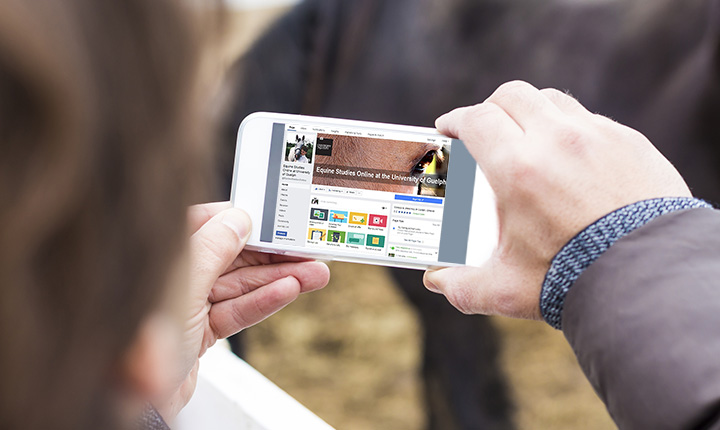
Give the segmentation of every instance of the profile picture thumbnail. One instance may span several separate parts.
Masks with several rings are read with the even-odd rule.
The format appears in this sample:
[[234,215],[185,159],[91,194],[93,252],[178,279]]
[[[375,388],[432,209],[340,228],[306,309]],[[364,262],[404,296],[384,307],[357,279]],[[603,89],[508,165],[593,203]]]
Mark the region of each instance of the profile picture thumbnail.
[[285,161],[289,162],[305,164],[311,163],[313,155],[315,143],[316,135],[310,135],[298,133],[288,133],[286,142],[285,157]]

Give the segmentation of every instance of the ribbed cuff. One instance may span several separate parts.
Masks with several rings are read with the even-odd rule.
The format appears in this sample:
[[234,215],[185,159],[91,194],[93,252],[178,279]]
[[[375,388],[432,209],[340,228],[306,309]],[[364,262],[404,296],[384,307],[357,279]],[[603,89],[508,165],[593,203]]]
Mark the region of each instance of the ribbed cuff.
[[638,202],[619,209],[605,216],[586,228],[567,243],[554,258],[544,280],[541,292],[540,303],[541,314],[548,324],[557,329],[562,329],[562,314],[566,295],[579,276],[603,253],[618,240],[632,231],[646,224],[655,218],[676,211],[699,208],[713,208],[710,204],[698,199],[690,198],[661,198]]
[[138,430],[170,430],[170,427],[166,424],[164,420],[158,411],[151,405],[147,404],[144,412],[136,424],[138,424],[134,427]]

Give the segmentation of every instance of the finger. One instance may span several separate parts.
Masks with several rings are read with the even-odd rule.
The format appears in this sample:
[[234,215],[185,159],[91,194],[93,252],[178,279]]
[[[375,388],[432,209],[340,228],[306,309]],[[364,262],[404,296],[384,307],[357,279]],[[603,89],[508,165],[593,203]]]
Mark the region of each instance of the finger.
[[236,333],[261,321],[278,311],[296,299],[301,291],[301,286],[299,281],[293,277],[287,277],[275,281],[263,287],[236,298],[216,303],[210,308],[209,317],[210,325],[217,338],[224,338]]
[[480,267],[458,267],[426,272],[423,282],[428,289],[443,294],[454,307],[466,314],[502,315],[517,318],[540,319],[539,300],[539,293],[541,281],[527,276],[519,267],[503,264],[496,254],[484,265]]
[[475,106],[460,108],[438,118],[436,125],[440,132],[449,136],[461,139],[480,166],[484,167],[491,155],[499,150],[505,150],[513,142],[523,137],[524,133],[517,123],[498,105],[491,103],[483,103]]
[[469,289],[464,288],[467,279],[471,279],[480,280],[487,277],[483,268],[467,267],[454,267],[433,271],[427,271],[423,278],[423,282],[427,289],[433,292],[444,295],[452,305],[465,314],[492,314],[491,310],[484,307],[484,301],[480,285],[474,287]]
[[557,117],[561,112],[559,108],[546,97],[536,88],[527,82],[519,81],[511,81],[500,86],[486,101],[497,104],[526,132],[534,126],[540,124],[545,125],[550,118]]
[[479,106],[479,105],[460,107],[442,115],[436,119],[435,124],[437,130],[442,134],[452,138],[460,138],[461,130],[468,124],[465,120],[468,111]]
[[224,202],[218,202],[194,205],[189,208],[187,213],[188,221],[188,227],[190,234],[194,233],[203,225],[213,217],[222,211],[233,206],[228,200]]
[[251,266],[235,270],[220,277],[212,288],[209,297],[209,302],[214,303],[235,298],[247,294],[273,282],[277,280],[291,276],[295,278],[300,284],[301,293],[317,290],[327,285],[330,276],[328,267],[324,263],[316,262],[302,262],[296,263],[292,262],[268,265]]
[[559,110],[568,115],[574,116],[591,114],[578,100],[568,93],[563,92],[553,88],[546,88],[539,91],[556,106],[557,106]]
[[240,268],[251,266],[267,265],[288,262],[297,262],[314,261],[308,258],[284,255],[255,251],[244,250],[228,268],[225,273],[228,273]]
[[251,221],[245,212],[239,209],[231,208],[223,211],[213,217],[200,228],[190,239],[190,248],[192,263],[190,276],[192,285],[196,288],[192,293],[205,300],[218,277],[223,274],[241,252],[250,234],[251,228]]
[[462,139],[467,138],[469,134],[477,135],[479,131],[484,132],[484,136],[491,138],[497,136],[501,136],[510,133],[514,135],[522,134],[522,130],[500,106],[492,103],[481,103],[477,105],[457,108],[437,118],[435,125],[439,132],[449,137]]

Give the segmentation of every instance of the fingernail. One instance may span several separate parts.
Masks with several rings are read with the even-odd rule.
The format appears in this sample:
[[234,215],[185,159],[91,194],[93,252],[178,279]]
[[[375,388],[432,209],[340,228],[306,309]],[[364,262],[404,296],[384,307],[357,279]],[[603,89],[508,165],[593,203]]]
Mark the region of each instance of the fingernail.
[[423,280],[426,288],[427,289],[432,292],[436,293],[440,293],[439,289],[430,279],[429,273],[426,273]]
[[234,231],[240,239],[245,239],[249,235],[251,227],[251,221],[244,211],[237,209],[229,209],[222,219],[222,223]]
[[440,129],[442,126],[448,114],[446,113],[436,118],[435,123],[435,125],[436,129]]

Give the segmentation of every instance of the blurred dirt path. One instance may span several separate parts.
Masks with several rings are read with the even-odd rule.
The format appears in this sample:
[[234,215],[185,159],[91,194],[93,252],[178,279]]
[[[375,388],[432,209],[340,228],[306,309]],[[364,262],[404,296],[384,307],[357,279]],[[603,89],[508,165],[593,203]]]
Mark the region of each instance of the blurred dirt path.
[[[371,429],[418,430],[424,428],[420,374],[420,339],[417,319],[382,268],[369,266],[335,263],[331,265],[332,281],[325,290],[304,296],[281,312],[248,331],[249,349],[248,362],[337,429],[359,430]],[[517,403],[516,420],[519,429],[575,429],[596,430],[616,428],[582,374],[562,334],[539,322],[495,319],[504,339],[502,361]]]

